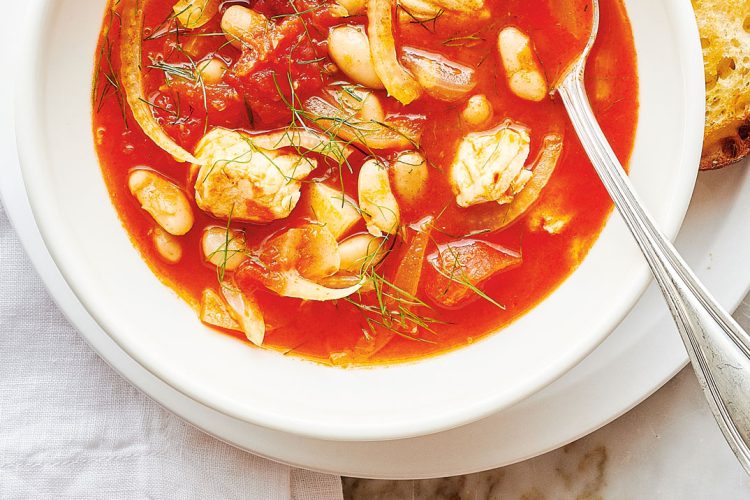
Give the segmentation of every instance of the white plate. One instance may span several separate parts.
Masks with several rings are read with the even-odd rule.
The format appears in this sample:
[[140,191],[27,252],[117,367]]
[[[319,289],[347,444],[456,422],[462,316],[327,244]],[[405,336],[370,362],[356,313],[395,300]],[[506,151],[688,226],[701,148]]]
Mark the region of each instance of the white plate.
[[[15,157],[11,122],[6,118],[0,124],[0,149],[9,154],[0,165],[0,192],[8,214],[34,264],[57,303],[88,341],[110,365],[157,402],[199,428],[233,445],[278,461],[320,471],[356,476],[400,479],[447,476],[495,468],[528,458],[563,445],[604,425],[637,404],[662,385],[686,364],[687,357],[658,291],[651,286],[625,320],[596,351],[563,377],[531,398],[501,413],[464,427],[422,438],[375,443],[330,442],[304,438],[266,429],[225,416],[182,395],[158,379],[124,353],[85,311],[63,279],[46,250],[32,217]],[[750,250],[750,232],[746,228],[746,215],[750,206],[750,164],[746,164],[700,175],[690,210],[677,241],[678,248],[724,306],[733,310],[749,290],[750,276],[746,263]]]
[[[549,297],[502,332],[467,347],[417,362],[370,369],[338,370],[253,348],[227,336],[217,335],[197,321],[194,311],[153,275],[122,229],[98,170],[90,124],[90,77],[104,1],[82,3],[78,0],[34,0],[25,43],[20,85],[17,91],[17,130],[24,178],[38,226],[48,248],[63,276],[92,316],[131,357],[184,394],[223,413],[269,428],[321,439],[349,441],[406,438],[449,429],[482,418],[523,399],[552,382],[589,354],[622,320],[648,284],[648,269],[620,218],[611,218],[581,266]],[[703,124],[702,61],[695,20],[689,3],[682,0],[641,1],[627,0],[638,56],[641,109],[630,177],[653,215],[668,235],[676,235],[692,192]]]

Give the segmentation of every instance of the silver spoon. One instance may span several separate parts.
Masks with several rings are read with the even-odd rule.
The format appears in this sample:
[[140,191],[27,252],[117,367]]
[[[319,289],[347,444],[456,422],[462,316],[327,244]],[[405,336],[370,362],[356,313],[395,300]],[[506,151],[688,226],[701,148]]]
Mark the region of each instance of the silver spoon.
[[665,298],[686,348],[693,368],[716,420],[725,438],[746,472],[750,475],[750,337],[713,298],[654,222],[644,207],[602,131],[594,115],[585,90],[584,73],[587,59],[597,36],[599,23],[599,1],[592,0],[593,27],[588,43],[580,56],[561,77],[552,92],[560,95],[576,132],[596,171],[642,251]]

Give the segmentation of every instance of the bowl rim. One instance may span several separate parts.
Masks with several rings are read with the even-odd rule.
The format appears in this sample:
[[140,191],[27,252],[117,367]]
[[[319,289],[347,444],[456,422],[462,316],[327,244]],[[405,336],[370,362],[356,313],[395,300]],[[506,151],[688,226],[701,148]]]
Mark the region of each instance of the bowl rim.
[[[366,429],[356,425],[342,427],[340,423],[333,426],[292,417],[280,418],[278,414],[257,409],[237,408],[224,400],[218,401],[209,394],[200,393],[184,381],[176,381],[164,376],[162,370],[134,352],[115,335],[103,311],[98,311],[71,274],[54,227],[45,217],[41,217],[44,189],[35,181],[34,174],[44,162],[46,151],[40,147],[35,132],[35,124],[42,121],[41,100],[34,98],[42,92],[42,78],[36,78],[42,71],[44,41],[53,10],[47,7],[57,0],[33,0],[28,10],[24,63],[16,86],[15,111],[18,150],[24,181],[34,216],[45,244],[61,273],[84,307],[105,332],[123,349],[152,373],[188,397],[228,415],[271,429],[328,440],[370,441],[405,438],[438,432],[476,421],[524,399],[561,376],[591,352],[614,328],[631,309],[651,280],[644,261],[640,279],[634,279],[627,301],[623,300],[623,306],[606,321],[602,321],[604,333],[595,337],[575,356],[553,366],[509,396],[487,396],[473,405],[445,411],[429,420],[399,421],[397,428],[388,422]],[[698,171],[697,166],[700,155],[703,134],[705,95],[702,52],[700,47],[697,25],[692,7],[689,3],[676,0],[663,0],[670,3],[683,75],[685,103],[696,103],[685,110],[685,126],[682,133],[686,150],[682,152],[683,162],[696,163],[695,176],[685,175],[683,179],[684,189],[680,189],[683,206],[671,213],[668,225],[673,228],[667,235],[674,238],[685,215]],[[686,140],[694,136],[696,140]]]

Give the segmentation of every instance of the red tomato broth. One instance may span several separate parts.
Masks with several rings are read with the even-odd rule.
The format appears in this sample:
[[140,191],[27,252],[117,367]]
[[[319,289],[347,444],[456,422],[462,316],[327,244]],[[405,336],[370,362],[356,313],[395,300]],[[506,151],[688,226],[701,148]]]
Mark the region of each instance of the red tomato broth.
[[[483,27],[443,28],[439,19],[432,33],[422,25],[405,26],[397,36],[398,43],[440,52],[455,61],[479,67],[477,88],[471,94],[484,93],[493,104],[495,115],[487,130],[509,119],[530,129],[532,142],[529,163],[537,156],[544,134],[555,131],[564,133],[563,154],[552,177],[536,204],[515,223],[497,232],[475,237],[523,254],[523,264],[491,279],[482,286],[483,291],[506,308],[502,310],[480,298],[458,309],[433,308],[425,313],[446,323],[431,325],[436,334],[421,332],[427,343],[396,336],[381,350],[361,364],[375,364],[419,358],[461,347],[504,327],[546,298],[581,263],[611,213],[612,204],[575,136],[559,100],[547,99],[539,103],[526,102],[510,93],[495,50],[496,31],[510,24],[529,33],[550,82],[579,51],[586,40],[575,39],[545,1],[531,4],[520,0],[487,0],[493,18]],[[111,91],[95,104],[93,123],[103,176],[120,219],[147,263],[160,278],[197,309],[204,288],[219,289],[215,266],[205,263],[199,246],[204,227],[227,225],[196,208],[193,199],[193,177],[187,164],[177,162],[144,135],[124,105],[127,124],[115,92]],[[587,84],[592,96],[597,96],[601,85],[611,83],[606,99],[591,98],[593,108],[618,157],[625,163],[633,147],[638,105],[635,51],[628,19],[620,0],[603,0],[599,40],[590,59]],[[284,298],[259,288],[254,291],[269,326],[263,346],[327,363],[331,354],[350,350],[363,336],[363,313],[345,301],[323,303]],[[183,188],[193,203],[195,222],[193,229],[181,239],[183,258],[176,266],[165,262],[154,248],[150,237],[155,225],[128,190],[127,176],[134,167],[151,167]],[[428,122],[420,143],[431,165],[428,191],[417,211],[402,207],[402,224],[415,223],[429,213],[437,217],[454,198],[447,180],[447,171],[460,139],[469,131],[458,118],[464,101],[449,104],[425,96],[406,108],[406,112],[425,113]],[[288,123],[289,111],[278,98],[279,81],[264,79],[254,88],[255,99],[266,99],[269,107],[251,122],[242,99],[222,99],[233,92],[209,96],[208,125],[262,131]],[[169,125],[169,113],[156,109],[166,131],[189,151],[203,135],[205,125],[202,95],[185,95],[180,106],[191,106],[191,114],[178,125]],[[245,229],[249,248],[256,247],[275,232],[304,223],[306,192],[303,182],[302,198],[290,217],[263,226],[231,222],[233,228]],[[331,186],[343,185],[348,195],[356,198],[357,172],[339,171],[334,162],[312,154],[320,165],[305,182],[323,179]],[[570,221],[559,235],[529,228],[531,218],[545,210],[570,216]],[[221,37],[204,36],[198,44],[202,55],[216,52],[227,64],[236,61],[240,54]],[[146,7],[146,38],[170,15],[173,0],[148,0]],[[144,63],[158,54],[182,62],[183,56],[174,50],[172,36],[143,41]],[[163,107],[177,106],[173,96],[158,90],[165,82],[164,72],[146,68],[144,82],[150,99],[162,99]],[[103,57],[98,75],[100,92],[109,67],[119,68],[119,35],[116,21],[109,36],[111,58]],[[268,15],[289,12],[286,0],[261,0],[253,7]],[[367,22],[363,16],[346,21],[317,15],[313,26],[322,31],[335,24]],[[387,276],[393,275],[402,244],[400,240],[378,272]],[[197,31],[207,34],[221,32],[218,16]],[[324,85],[308,75],[305,91],[312,95]],[[433,230],[434,243],[452,241],[448,235]],[[583,6],[581,0],[553,0],[549,3]],[[460,46],[442,43],[451,37],[471,42]],[[404,111],[390,98],[385,106],[387,111]],[[350,158],[356,168],[365,160],[359,151]],[[106,49],[107,33],[103,33],[99,46]],[[366,230],[360,221],[351,234]],[[224,101],[219,107],[211,105],[213,100]],[[243,340],[243,333],[229,332]],[[274,108],[281,118],[273,119]],[[323,45],[318,54],[328,53]],[[587,21],[583,9],[579,17]],[[226,2],[246,5],[250,2]]]

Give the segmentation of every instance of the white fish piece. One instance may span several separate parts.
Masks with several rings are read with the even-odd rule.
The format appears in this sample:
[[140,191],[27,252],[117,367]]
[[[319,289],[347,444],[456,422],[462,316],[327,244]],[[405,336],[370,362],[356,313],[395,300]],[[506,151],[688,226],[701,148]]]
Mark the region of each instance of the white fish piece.
[[530,138],[527,130],[506,125],[493,130],[467,134],[460,144],[450,170],[450,180],[459,206],[466,207],[487,202],[509,203],[530,178],[530,173],[523,168],[530,151]]
[[263,223],[287,217],[296,206],[300,196],[301,183],[317,166],[316,160],[296,154],[264,149],[254,145],[250,136],[223,128],[214,128],[203,137],[197,146],[195,154],[204,163],[199,170],[195,183],[195,200],[200,209],[218,218]]

